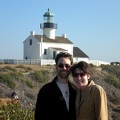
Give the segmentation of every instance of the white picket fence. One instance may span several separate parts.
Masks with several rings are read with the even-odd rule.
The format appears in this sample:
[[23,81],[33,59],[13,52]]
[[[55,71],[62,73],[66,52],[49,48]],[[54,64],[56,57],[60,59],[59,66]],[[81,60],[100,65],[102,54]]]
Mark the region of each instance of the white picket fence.
[[[34,65],[32,64],[45,65],[54,65],[55,64],[55,60],[51,59],[41,59],[43,60],[37,59],[20,59],[22,60],[18,59],[0,59],[0,62],[3,63],[8,64],[6,63],[11,64],[30,64]],[[99,66],[103,64],[106,65],[111,65],[109,64],[111,63],[102,61],[96,60],[90,60],[87,62],[96,66]]]

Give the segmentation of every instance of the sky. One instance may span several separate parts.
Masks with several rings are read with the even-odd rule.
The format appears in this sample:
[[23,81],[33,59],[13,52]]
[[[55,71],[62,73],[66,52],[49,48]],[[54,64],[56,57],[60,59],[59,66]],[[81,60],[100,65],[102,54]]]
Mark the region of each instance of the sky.
[[62,36],[62,34],[66,34],[66,36],[74,45],[74,47],[79,47],[83,52],[89,56],[91,60],[98,60],[108,62],[116,62],[114,61],[120,62],[120,6],[120,0],[0,0],[0,59],[23,59],[23,43],[26,38],[30,35],[30,31],[35,31],[35,34],[41,34],[40,23],[43,23],[43,15],[47,12],[48,8],[54,15],[54,21],[58,27],[56,31],[56,36]]

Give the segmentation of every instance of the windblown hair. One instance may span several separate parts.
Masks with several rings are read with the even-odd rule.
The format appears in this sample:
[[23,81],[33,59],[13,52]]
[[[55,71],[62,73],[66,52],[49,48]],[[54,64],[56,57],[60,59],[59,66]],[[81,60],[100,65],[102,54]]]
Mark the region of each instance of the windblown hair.
[[91,67],[88,63],[84,61],[81,61],[75,64],[71,67],[71,70],[72,76],[77,68],[81,70],[85,73],[87,74],[91,74]]

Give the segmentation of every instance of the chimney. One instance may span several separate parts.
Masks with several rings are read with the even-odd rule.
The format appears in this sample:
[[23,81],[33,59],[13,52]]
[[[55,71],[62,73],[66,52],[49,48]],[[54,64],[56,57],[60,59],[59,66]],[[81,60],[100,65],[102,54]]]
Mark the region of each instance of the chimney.
[[30,35],[34,36],[35,35],[35,31],[30,31]]
[[62,37],[65,38],[66,38],[66,34],[62,34]]

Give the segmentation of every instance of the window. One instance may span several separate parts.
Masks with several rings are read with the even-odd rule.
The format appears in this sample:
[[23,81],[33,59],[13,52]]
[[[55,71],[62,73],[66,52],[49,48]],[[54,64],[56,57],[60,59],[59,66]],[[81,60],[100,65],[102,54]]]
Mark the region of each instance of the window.
[[32,45],[32,39],[30,39],[29,44]]
[[47,49],[44,49],[44,55],[48,54],[47,53]]
[[56,51],[53,51],[53,59],[55,59],[56,55]]

